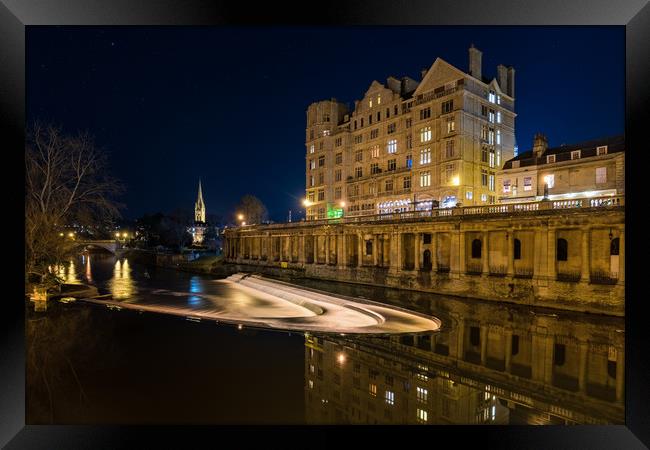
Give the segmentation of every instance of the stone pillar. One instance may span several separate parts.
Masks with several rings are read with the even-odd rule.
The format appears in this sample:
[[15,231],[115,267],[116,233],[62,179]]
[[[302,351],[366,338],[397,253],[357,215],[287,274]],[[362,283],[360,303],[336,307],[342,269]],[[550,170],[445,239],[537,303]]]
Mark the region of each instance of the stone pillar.
[[459,234],[459,272],[464,275],[466,271],[466,235],[465,231],[460,231]]
[[325,236],[325,264],[328,265],[329,265],[330,257],[330,236],[331,235],[327,234]]
[[420,270],[421,247],[421,233],[414,233],[414,268],[415,272]]
[[509,277],[514,277],[514,241],[515,237],[514,234],[514,230],[510,229],[506,232],[508,237],[506,240],[508,261],[507,262],[507,271],[506,275]]
[[488,330],[488,326],[481,324],[480,327],[480,334],[481,356],[481,363],[484,367],[486,365],[487,357],[487,350]]
[[582,394],[586,392],[587,377],[588,357],[588,342],[579,342],[579,361],[578,378],[579,390]]
[[433,232],[431,234],[431,257],[432,273],[435,273],[437,270],[437,233]]
[[459,257],[460,251],[460,243],[459,241],[460,237],[460,233],[456,230],[452,230],[450,234],[450,274],[453,278],[457,278],[460,271]]
[[[459,361],[464,359],[464,335],[465,323],[464,319],[460,318],[457,324],[457,330],[456,336],[457,334],[456,351],[456,357]],[[452,344],[450,341],[450,345]]]
[[557,274],[556,252],[557,244],[557,238],[555,229],[548,229],[548,235],[547,268],[548,280],[556,280]]
[[361,233],[357,233],[358,249],[358,267],[362,267],[363,263],[363,250],[364,242],[363,234]]
[[305,242],[305,236],[303,233],[299,238],[299,263],[303,265],[304,265],[306,261]]
[[547,265],[546,261],[548,248],[547,242],[548,242],[548,229],[541,229],[537,228],[534,235],[533,274],[534,279],[539,280],[546,280],[548,275],[547,270]]
[[504,337],[505,339],[505,371],[509,374],[511,370],[512,350],[512,339],[513,333],[512,329],[505,329]]
[[554,344],[555,344],[553,335],[546,335],[545,338],[545,347],[544,370],[544,382],[551,386],[553,380],[554,351]]
[[372,234],[373,244],[373,264],[376,268],[378,266],[378,262],[379,244],[379,235],[374,234],[373,236]]
[[482,254],[483,258],[482,263],[482,272],[485,276],[489,275],[489,231],[485,230],[482,234]]
[[619,403],[624,401],[625,370],[624,361],[624,353],[621,348],[617,348],[616,369],[616,399]]
[[313,235],[313,264],[317,264],[318,262],[318,235]]
[[389,256],[390,270],[392,272],[399,272],[400,267],[399,263],[398,254],[398,242],[400,235],[396,232],[392,232],[390,235],[390,240],[389,244],[390,248]]
[[338,247],[337,252],[337,265],[340,269],[344,269],[347,264],[347,247],[346,236],[344,232],[342,232],[337,240]]
[[585,283],[590,283],[590,233],[590,229],[586,227],[582,229],[581,257],[581,277],[580,282]]
[[619,232],[619,272],[618,277],[619,283],[625,283],[625,232],[623,228]]
[[279,260],[280,262],[284,261],[284,255],[285,253],[284,248],[285,244],[284,240],[285,238],[284,236],[280,236],[279,239]]

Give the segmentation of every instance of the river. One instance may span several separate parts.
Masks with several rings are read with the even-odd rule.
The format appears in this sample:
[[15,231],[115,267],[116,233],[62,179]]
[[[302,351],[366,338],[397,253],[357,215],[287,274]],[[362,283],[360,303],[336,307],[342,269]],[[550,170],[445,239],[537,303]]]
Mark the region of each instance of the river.
[[[27,375],[27,424],[332,424],[545,424],[624,423],[624,319],[539,309],[357,285],[311,280],[290,280],[306,288],[380,302],[439,318],[443,327],[436,332],[390,336],[356,336],[259,329],[212,321],[191,321],[185,317],[81,303],[55,304],[45,313],[35,312],[30,304],[26,309]],[[137,264],[127,258],[85,253],[62,269],[59,275],[68,282],[90,283],[119,302],[204,309],[212,306],[205,298],[229,295],[210,277]]]

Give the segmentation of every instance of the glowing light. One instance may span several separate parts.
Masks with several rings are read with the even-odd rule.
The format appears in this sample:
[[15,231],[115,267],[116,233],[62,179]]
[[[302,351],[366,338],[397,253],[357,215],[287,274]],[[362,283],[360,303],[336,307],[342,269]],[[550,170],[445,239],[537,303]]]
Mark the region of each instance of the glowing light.
[[64,235],[64,233],[60,233],[59,236],[63,237]]
[[115,237],[118,238],[120,237],[120,233],[118,232],[119,233],[115,233]]
[[240,221],[244,219],[244,218],[243,214],[238,214],[238,220],[240,220]]
[[245,220],[243,223],[242,221],[242,225],[245,226],[246,224]]
[[74,233],[71,232],[67,235],[72,238],[73,236],[74,238]]
[[459,176],[454,176],[452,179],[452,185],[457,186],[460,184]]
[[343,364],[346,360],[345,354],[341,353],[340,352],[337,358],[339,364]]
[[303,201],[303,205],[309,207],[307,206],[311,206],[312,203],[307,199],[304,199]]
[[243,325],[241,324],[238,325],[238,330],[242,330],[243,329]]
[[346,205],[347,204],[343,201],[341,201],[340,204],[341,207],[345,207]]

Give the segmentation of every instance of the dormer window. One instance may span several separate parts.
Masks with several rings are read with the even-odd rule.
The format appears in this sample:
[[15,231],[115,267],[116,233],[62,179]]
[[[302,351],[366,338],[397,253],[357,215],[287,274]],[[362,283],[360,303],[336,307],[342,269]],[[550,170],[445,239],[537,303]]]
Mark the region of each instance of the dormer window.
[[571,152],[571,160],[580,159],[581,155],[581,151],[580,150],[576,150]]
[[608,150],[608,146],[604,145],[606,146],[598,146],[597,149],[597,156],[606,155]]
[[492,90],[490,90],[488,96],[488,101],[491,103],[495,103],[496,95],[494,91]]
[[555,163],[556,159],[556,155],[547,155],[547,161],[546,161],[548,164],[553,163]]

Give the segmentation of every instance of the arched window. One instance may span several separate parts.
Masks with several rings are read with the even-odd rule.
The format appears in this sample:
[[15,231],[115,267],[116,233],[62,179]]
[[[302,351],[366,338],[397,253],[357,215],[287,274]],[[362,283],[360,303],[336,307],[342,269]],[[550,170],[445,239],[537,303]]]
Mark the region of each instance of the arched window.
[[431,251],[428,249],[424,251],[423,256],[423,269],[427,271],[432,270]]
[[558,239],[557,240],[557,246],[556,259],[559,261],[567,261],[568,257],[568,244],[566,240],[562,238]]
[[610,255],[619,255],[619,238],[615,238],[611,240],[610,247]]
[[514,260],[521,259],[521,243],[519,239],[514,239]]
[[472,242],[472,258],[476,258],[480,259],[481,257],[481,240],[479,239],[474,239]]
[[367,240],[366,243],[366,255],[372,255],[373,253],[373,241],[371,240]]

